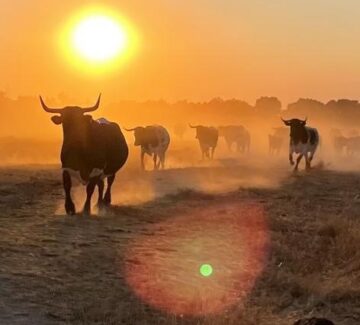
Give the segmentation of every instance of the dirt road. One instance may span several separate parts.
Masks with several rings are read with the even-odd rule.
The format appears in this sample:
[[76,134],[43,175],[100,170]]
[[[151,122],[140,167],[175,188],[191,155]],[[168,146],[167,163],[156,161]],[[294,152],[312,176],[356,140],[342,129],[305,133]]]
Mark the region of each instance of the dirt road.
[[[248,165],[224,165],[214,167],[188,168],[141,174],[134,170],[119,175],[114,192],[114,206],[107,211],[98,213],[88,218],[80,216],[70,217],[64,216],[60,172],[57,167],[38,166],[0,169],[0,324],[245,324],[291,324],[297,317],[305,315],[323,315],[336,320],[338,324],[360,324],[360,218],[360,176],[356,174],[316,170],[309,174],[301,173],[294,177],[284,166],[260,167]],[[214,267],[214,274],[206,282],[195,272],[193,278],[189,268],[210,260]],[[84,188],[75,189],[77,205],[80,209]]]

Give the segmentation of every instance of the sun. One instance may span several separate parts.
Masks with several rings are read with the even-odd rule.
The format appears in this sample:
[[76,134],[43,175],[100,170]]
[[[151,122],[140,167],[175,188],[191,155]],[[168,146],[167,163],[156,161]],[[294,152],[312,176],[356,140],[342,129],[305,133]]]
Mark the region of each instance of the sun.
[[119,23],[111,17],[104,15],[94,15],[85,18],[75,26],[72,36],[72,45],[74,49],[80,56],[89,61],[98,62],[104,62],[113,59],[124,52],[126,50],[127,40],[127,36],[125,31]]
[[100,6],[88,7],[75,13],[67,22],[61,30],[59,34],[59,43],[61,50],[61,55],[65,55],[69,63],[83,73],[95,73],[96,76],[99,73],[109,73],[114,72],[128,63],[129,59],[133,57],[138,50],[139,38],[138,33],[128,19],[123,16],[116,10]]

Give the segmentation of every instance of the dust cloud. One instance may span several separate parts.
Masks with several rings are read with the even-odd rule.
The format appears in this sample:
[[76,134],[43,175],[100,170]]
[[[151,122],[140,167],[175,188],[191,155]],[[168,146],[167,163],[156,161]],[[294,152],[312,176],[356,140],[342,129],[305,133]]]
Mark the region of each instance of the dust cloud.
[[[170,194],[189,189],[197,191],[220,194],[235,190],[241,187],[273,187],[278,185],[291,171],[288,161],[289,130],[285,128],[280,118],[308,118],[308,125],[319,129],[321,140],[321,144],[315,157],[314,164],[323,168],[341,171],[358,171],[360,146],[357,142],[359,132],[357,126],[360,119],[358,112],[359,102],[346,100],[332,101],[326,104],[317,101],[301,99],[297,102],[289,104],[285,110],[278,99],[273,97],[262,97],[253,106],[241,100],[224,100],[219,97],[204,103],[152,101],[143,102],[127,101],[113,103],[108,99],[103,102],[98,111],[94,112],[93,118],[105,117],[118,123],[122,128],[130,150],[130,155],[127,164],[118,174],[113,196],[114,203],[123,205],[142,204]],[[3,117],[0,122],[0,166],[25,165],[53,165],[59,168],[59,158],[62,140],[62,129],[51,122],[51,115],[43,112],[36,97],[20,97],[14,100],[1,93],[0,102]],[[140,172],[140,155],[139,148],[134,146],[133,133],[124,131],[124,127],[131,128],[138,125],[161,124],[167,128],[171,136],[171,142],[167,155],[166,170],[152,173],[152,160],[147,156],[146,168],[148,172]],[[223,137],[220,137],[213,161],[202,161],[199,145],[194,130],[190,128],[189,124],[219,127],[225,125],[242,125],[249,131],[251,138],[250,153],[235,152],[235,147],[230,151]],[[47,105],[59,107],[76,104],[85,105],[91,104],[91,100],[82,103],[64,96],[57,98],[46,98]],[[278,152],[269,153],[269,136],[273,135],[282,128],[281,146]],[[75,189],[76,200],[80,201],[84,199],[83,188]]]

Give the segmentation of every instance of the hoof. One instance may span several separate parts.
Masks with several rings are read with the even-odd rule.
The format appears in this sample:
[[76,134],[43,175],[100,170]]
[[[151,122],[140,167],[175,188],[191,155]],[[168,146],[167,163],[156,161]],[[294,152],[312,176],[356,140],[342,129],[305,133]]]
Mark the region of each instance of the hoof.
[[86,216],[90,216],[91,215],[91,211],[90,207],[85,206],[82,212],[82,215]]
[[102,205],[104,206],[102,207],[107,207],[111,205],[111,196],[107,195],[105,195]]
[[96,206],[98,207],[96,208],[100,208],[99,209],[103,207],[105,205],[103,200],[99,201],[98,201]]
[[67,215],[74,215],[76,214],[75,207],[74,203],[73,202],[65,204],[65,210]]

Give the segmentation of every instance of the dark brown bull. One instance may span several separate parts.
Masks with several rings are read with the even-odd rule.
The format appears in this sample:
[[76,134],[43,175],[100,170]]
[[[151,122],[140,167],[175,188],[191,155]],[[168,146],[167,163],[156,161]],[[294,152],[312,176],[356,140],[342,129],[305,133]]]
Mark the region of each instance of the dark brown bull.
[[196,129],[196,138],[198,139],[202,153],[202,158],[203,160],[206,156],[208,159],[213,159],[216,146],[217,146],[219,135],[219,133],[217,129],[213,127],[207,127],[199,125],[195,126],[190,125],[190,128]]
[[[96,103],[93,107],[84,108],[73,106],[69,106],[62,108],[48,108],[40,96],[40,101],[43,108],[46,112],[59,115],[52,116],[51,119],[56,125],[62,125],[63,129],[63,143],[61,153],[61,158],[63,173],[63,184],[65,192],[65,209],[67,214],[71,215],[75,214],[75,206],[71,197],[71,189],[72,185],[71,174],[76,174],[87,187],[87,197],[83,210],[84,214],[90,214],[91,198],[96,185],[98,185],[99,191],[99,205],[110,205],[111,201],[111,187],[114,181],[116,172],[124,165],[128,157],[128,147],[124,137],[119,127],[116,123],[109,122],[104,119],[96,121],[89,115],[84,114],[97,110],[100,103],[100,95]],[[106,176],[108,185],[105,195],[103,197],[104,187],[104,179]]]

